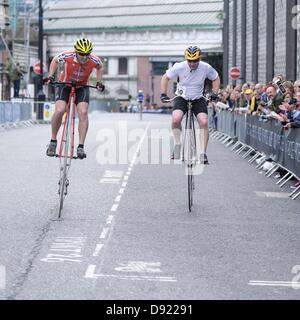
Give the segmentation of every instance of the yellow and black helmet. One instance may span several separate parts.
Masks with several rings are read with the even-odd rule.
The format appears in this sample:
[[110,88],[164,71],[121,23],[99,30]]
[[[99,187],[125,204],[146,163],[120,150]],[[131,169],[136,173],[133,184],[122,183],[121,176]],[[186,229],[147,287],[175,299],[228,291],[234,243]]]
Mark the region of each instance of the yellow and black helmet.
[[185,51],[184,56],[186,60],[197,60],[201,58],[201,51],[199,47],[195,46],[192,46],[188,47]]
[[77,40],[74,45],[74,48],[77,53],[82,54],[89,54],[91,53],[93,49],[93,45],[91,41],[85,38],[84,38]]

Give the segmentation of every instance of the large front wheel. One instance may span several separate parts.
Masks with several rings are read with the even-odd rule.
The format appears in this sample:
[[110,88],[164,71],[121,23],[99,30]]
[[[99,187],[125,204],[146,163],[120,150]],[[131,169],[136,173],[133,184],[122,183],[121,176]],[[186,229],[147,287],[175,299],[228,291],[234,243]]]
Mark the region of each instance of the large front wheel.
[[189,212],[191,212],[192,211],[193,201],[194,182],[193,170],[192,166],[188,168],[189,172],[188,173],[188,204]]

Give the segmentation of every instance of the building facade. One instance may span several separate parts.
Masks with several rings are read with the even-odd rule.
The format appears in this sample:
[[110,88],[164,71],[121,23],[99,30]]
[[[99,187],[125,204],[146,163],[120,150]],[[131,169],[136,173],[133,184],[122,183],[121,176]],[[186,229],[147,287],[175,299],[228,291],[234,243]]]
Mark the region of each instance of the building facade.
[[[223,1],[190,1],[167,0],[163,2],[156,0],[135,1],[131,0],[125,2],[104,0],[100,2],[93,1],[89,3],[73,0],[75,1],[59,1],[44,12],[45,19],[44,28],[48,62],[55,55],[64,50],[72,50],[74,42],[80,37],[88,37],[94,43],[94,53],[100,57],[104,63],[104,79],[106,86],[106,97],[119,100],[127,100],[130,96],[135,97],[139,89],[143,90],[148,104],[160,105],[160,79],[164,72],[177,61],[182,61],[184,50],[190,45],[199,45],[204,53],[204,59],[211,61],[220,72],[222,65],[222,37],[223,15]],[[170,95],[174,87],[170,85]]]
[[275,75],[282,74],[286,79],[293,80],[300,79],[300,50],[299,46],[300,34],[300,0],[225,0],[224,3],[225,16],[223,37],[224,41],[224,67],[223,72],[224,84],[232,83],[229,73],[231,67],[238,67],[241,71],[241,77],[236,83],[249,82],[257,82],[266,83],[272,80]]
[[10,84],[7,67],[9,59],[10,54],[8,49],[9,29],[8,5],[8,0],[2,0],[0,3],[0,100],[10,100]]

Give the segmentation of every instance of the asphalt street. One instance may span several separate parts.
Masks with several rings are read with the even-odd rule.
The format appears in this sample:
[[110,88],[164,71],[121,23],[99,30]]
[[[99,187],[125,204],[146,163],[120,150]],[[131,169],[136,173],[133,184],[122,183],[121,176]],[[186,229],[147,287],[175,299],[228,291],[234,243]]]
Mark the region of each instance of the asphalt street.
[[195,178],[194,210],[189,214],[187,203],[187,180],[183,164],[170,162],[169,156],[172,143],[170,136],[170,115],[145,114],[140,122],[138,114],[110,114],[97,112],[90,115],[90,126],[86,143],[87,159],[72,161],[69,192],[66,198],[62,221],[57,220],[59,160],[45,156],[46,146],[50,138],[50,125],[39,125],[0,132],[0,299],[99,299],[104,300],[151,299],[155,300],[250,299],[300,299],[300,219],[299,200],[293,201],[287,197],[289,186],[283,189],[276,186],[274,177],[268,179],[245,160],[215,140],[211,139],[208,154],[210,162]]

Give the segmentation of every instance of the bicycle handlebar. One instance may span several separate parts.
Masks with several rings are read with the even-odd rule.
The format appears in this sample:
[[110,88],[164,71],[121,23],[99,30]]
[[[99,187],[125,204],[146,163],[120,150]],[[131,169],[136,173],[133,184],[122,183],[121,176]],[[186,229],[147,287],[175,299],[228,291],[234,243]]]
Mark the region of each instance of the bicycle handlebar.
[[[77,88],[87,87],[92,88],[98,89],[97,86],[85,85],[80,85],[79,83],[71,82],[66,82],[54,81],[50,81],[50,82],[46,84],[50,85],[54,85],[52,86],[59,85],[66,85]],[[43,79],[46,81],[49,79]]]
[[[169,99],[164,100],[163,103],[168,103],[173,101],[177,98],[182,96],[176,95],[175,96]],[[203,95],[199,98],[203,98],[208,101],[212,101],[212,100]],[[190,100],[192,99],[187,99]]]

